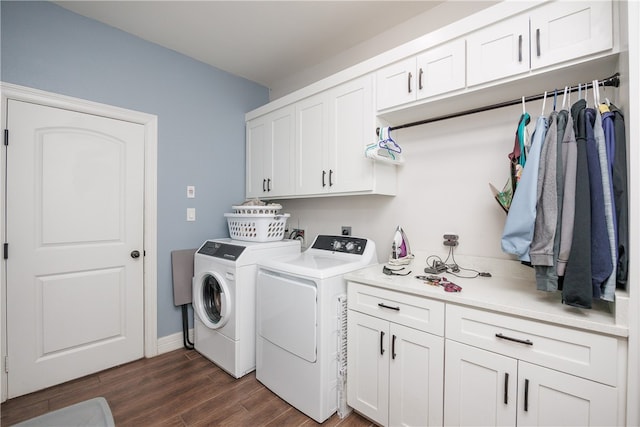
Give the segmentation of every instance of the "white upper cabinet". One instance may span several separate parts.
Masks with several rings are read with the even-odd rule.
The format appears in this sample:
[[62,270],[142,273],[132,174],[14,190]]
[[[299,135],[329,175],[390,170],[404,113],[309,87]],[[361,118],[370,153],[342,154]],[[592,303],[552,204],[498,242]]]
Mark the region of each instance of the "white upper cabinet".
[[366,145],[377,140],[375,129],[374,112],[372,94],[373,77],[368,75],[363,78],[338,86],[330,91],[329,125],[328,164],[334,172],[329,189],[334,192],[357,192],[374,190],[374,184],[375,163],[364,156]]
[[470,34],[467,38],[467,82],[469,86],[523,73],[529,70],[529,20],[526,14],[502,21]]
[[534,69],[547,66],[611,49],[613,45],[612,6],[611,1],[571,2],[564,1],[551,3],[533,11],[530,16],[531,28],[531,68]]
[[377,109],[381,110],[465,87],[465,39],[459,39],[447,43],[383,68],[376,72],[377,90]]
[[298,102],[296,106],[296,131],[295,194],[311,194],[326,191],[332,186],[334,172],[327,167],[328,159],[327,153],[328,97],[327,91]]
[[608,1],[558,1],[545,4],[528,12],[501,21],[476,31],[467,36],[467,85],[471,86],[508,77],[602,52],[613,48],[612,3]]
[[376,72],[377,92],[377,109],[381,110],[413,101],[416,99],[416,87],[415,83],[416,67],[416,58],[412,57],[407,59],[393,64],[381,69]]
[[294,108],[290,106],[272,112],[247,122],[246,131],[246,198],[269,198],[292,194],[294,187],[293,176],[294,130]]
[[465,39],[458,39],[429,50],[417,56],[418,82],[418,99],[424,98],[437,95],[465,87]]
[[395,170],[393,166],[376,164],[364,154],[366,145],[376,140],[372,92],[372,75],[367,75],[298,102],[296,106],[296,195],[303,196],[329,194],[395,194]]

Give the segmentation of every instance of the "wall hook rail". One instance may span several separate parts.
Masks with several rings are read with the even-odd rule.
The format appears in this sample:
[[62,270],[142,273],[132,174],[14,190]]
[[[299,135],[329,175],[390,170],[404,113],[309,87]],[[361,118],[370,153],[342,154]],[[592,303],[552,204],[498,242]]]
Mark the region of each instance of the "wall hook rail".
[[[399,125],[389,127],[390,131],[417,126],[458,117],[464,116],[477,113],[506,107],[519,104],[525,102],[529,102],[544,99],[546,92],[541,94],[531,96],[489,105],[475,108],[454,113],[435,117]],[[615,74],[607,78],[597,81],[599,86],[609,86],[618,87],[620,82],[619,78],[620,74],[616,72]],[[593,83],[589,83],[571,88],[570,87],[569,92],[578,91],[578,88],[587,89],[593,87]],[[379,135],[380,131],[380,126],[376,130],[376,134]],[[549,92],[553,92],[555,89],[551,89]]]

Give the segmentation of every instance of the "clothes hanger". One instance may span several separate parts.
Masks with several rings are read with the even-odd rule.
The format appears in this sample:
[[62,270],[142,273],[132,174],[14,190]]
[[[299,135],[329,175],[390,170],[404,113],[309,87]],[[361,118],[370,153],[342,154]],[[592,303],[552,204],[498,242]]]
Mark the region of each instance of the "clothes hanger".
[[547,91],[544,92],[542,107],[542,110],[541,115],[544,116],[545,109],[546,105]]
[[568,86],[565,86],[564,91],[564,93],[562,103],[562,109],[564,110],[566,105],[565,103],[567,99],[567,94]]
[[582,86],[580,82],[578,85],[578,100],[582,99]]
[[[391,136],[390,131],[390,126],[382,129],[380,135],[379,144],[378,142],[379,147],[390,151],[398,154],[402,153],[402,149],[395,141]],[[383,139],[384,132],[386,129],[386,138]]]
[[378,142],[372,143],[365,147],[365,156],[374,160],[394,164],[402,164],[404,160],[401,147],[390,137],[390,127],[381,127],[379,131],[379,137]]
[[557,111],[556,110],[557,96],[557,89],[554,89],[554,95],[553,108],[553,112]]

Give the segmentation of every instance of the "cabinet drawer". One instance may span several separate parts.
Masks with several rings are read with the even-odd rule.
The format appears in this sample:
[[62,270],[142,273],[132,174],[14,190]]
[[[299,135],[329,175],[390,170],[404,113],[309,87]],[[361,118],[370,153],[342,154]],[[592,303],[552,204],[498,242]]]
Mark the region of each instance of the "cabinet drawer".
[[446,311],[446,334],[447,338],[543,366],[614,386],[617,386],[618,356],[618,339],[606,336],[509,316],[448,304]]
[[401,324],[440,336],[444,336],[444,303],[417,296],[353,282],[348,282],[348,308],[354,310],[393,322]]

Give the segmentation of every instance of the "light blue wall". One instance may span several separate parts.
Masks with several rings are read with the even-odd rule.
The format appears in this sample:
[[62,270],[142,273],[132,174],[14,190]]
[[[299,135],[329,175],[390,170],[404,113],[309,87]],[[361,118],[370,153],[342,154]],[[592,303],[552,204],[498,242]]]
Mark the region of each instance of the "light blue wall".
[[[245,144],[244,113],[268,102],[268,88],[212,67],[114,28],[83,17],[47,2],[19,2],[1,1],[1,80],[7,82],[153,114],[158,115],[158,336],[163,337],[182,330],[180,309],[173,305],[170,257],[171,250],[197,247],[207,238],[229,236],[223,212],[230,212],[230,206],[244,200],[245,176]],[[186,223],[186,207],[196,207],[198,221]],[[196,199],[186,200],[186,185],[196,185]]]

